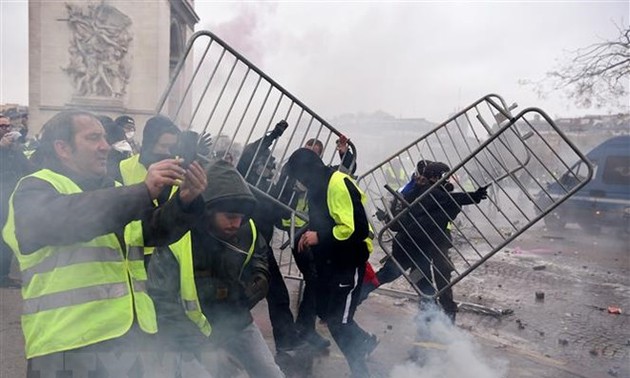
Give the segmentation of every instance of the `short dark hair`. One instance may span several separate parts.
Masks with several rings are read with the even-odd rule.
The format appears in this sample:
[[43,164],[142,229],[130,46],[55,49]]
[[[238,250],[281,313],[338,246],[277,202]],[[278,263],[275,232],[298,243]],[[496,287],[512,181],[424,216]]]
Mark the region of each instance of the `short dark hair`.
[[55,141],[60,140],[68,143],[73,147],[76,130],[74,122],[76,116],[88,116],[98,121],[98,118],[92,113],[88,111],[79,109],[77,110],[66,110],[56,114],[43,125],[41,136],[37,150],[33,155],[31,159],[39,166],[45,165],[49,160],[58,161],[54,147]]
[[306,144],[304,145],[310,147],[317,146],[319,147],[322,153],[323,153],[323,143],[319,140],[315,138],[310,138],[312,139],[307,140]]

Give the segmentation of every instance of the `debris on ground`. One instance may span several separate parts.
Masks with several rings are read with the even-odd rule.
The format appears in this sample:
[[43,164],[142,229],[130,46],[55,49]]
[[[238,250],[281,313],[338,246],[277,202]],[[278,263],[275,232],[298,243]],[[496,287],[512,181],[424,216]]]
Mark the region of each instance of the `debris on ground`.
[[537,291],[535,294],[536,301],[544,301],[545,295],[546,294],[542,291]]
[[608,313],[613,314],[621,314],[622,312],[621,308],[613,306],[609,306],[608,309]]
[[563,239],[565,238],[560,236],[554,235],[543,235],[542,238],[549,239],[552,241],[554,240],[552,239]]
[[533,270],[536,270],[537,271],[546,269],[546,265],[537,265],[539,266],[535,266],[534,265]]
[[608,375],[615,377],[617,377],[619,373],[619,369],[618,367],[614,367],[608,370]]
[[559,344],[563,346],[565,346],[569,344],[568,340],[564,339],[558,339],[558,344]]
[[468,311],[486,315],[499,316],[505,315],[509,315],[513,313],[513,309],[508,309],[494,308],[474,303],[464,302],[458,302],[458,311]]
[[520,330],[525,329],[525,325],[523,323],[520,319],[516,319],[515,321],[518,325],[518,329]]

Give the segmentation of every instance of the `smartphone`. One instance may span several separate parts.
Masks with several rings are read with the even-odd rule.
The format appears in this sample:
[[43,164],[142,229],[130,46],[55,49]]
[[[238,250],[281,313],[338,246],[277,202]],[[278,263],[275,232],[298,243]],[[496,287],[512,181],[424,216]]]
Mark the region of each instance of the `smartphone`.
[[199,138],[199,134],[193,131],[184,131],[179,135],[177,144],[175,148],[172,152],[174,156],[183,159],[182,167],[187,168],[191,163],[197,159],[197,154]]

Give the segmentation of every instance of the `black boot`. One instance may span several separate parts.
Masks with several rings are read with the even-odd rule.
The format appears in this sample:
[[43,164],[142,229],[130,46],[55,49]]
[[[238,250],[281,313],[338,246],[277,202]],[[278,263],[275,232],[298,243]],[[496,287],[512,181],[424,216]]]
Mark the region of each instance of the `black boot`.
[[303,340],[307,342],[317,350],[323,350],[329,348],[331,345],[331,341],[321,335],[317,331],[313,330],[302,335]]

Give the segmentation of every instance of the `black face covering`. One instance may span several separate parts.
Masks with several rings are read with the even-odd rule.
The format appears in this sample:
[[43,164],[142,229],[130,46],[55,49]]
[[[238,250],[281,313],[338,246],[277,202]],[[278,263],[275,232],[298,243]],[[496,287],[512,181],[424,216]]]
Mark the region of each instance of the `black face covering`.
[[293,177],[309,189],[312,190],[319,185],[327,184],[326,177],[329,173],[329,169],[325,165],[317,154],[311,150],[306,148],[300,148],[292,154],[287,163],[287,171],[290,177]]
[[152,164],[156,163],[165,159],[168,159],[172,157],[170,154],[158,154],[151,152],[145,152],[140,154],[140,158],[139,161],[147,168]]

